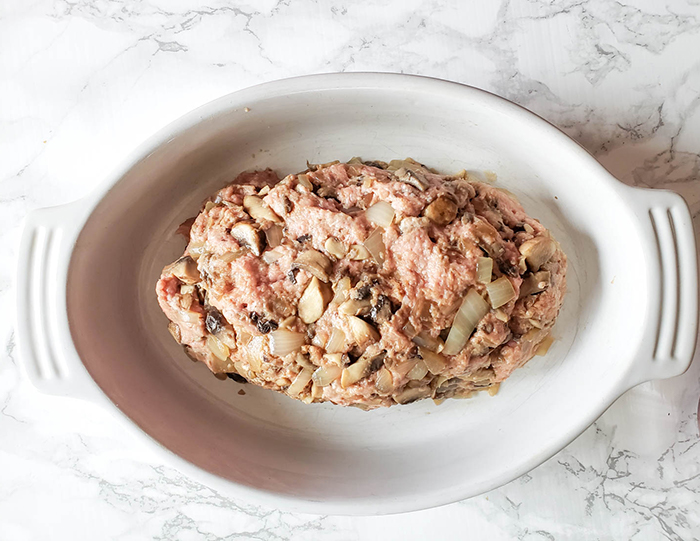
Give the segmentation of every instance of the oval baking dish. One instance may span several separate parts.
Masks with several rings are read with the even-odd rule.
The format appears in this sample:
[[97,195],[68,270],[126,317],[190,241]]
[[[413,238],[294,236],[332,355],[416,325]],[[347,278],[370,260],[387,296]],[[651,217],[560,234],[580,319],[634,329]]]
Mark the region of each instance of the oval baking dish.
[[[140,146],[126,162],[97,192],[74,204],[35,211],[27,219],[21,245],[18,287],[18,340],[27,375],[40,391],[85,399],[104,406],[123,419],[172,466],[222,493],[284,508],[314,513],[375,514],[409,511],[448,503],[481,493],[513,479],[544,461],[576,437],[625,391],[643,381],[682,374],[692,359],[697,329],[697,273],[695,244],[689,210],[681,197],[671,192],[630,188],[617,181],[580,146],[539,117],[497,96],[463,85],[422,77],[387,74],[330,74],[285,80],[261,85],[223,97],[183,117]],[[245,170],[269,166],[283,174],[303,170],[307,161],[320,163],[354,156],[384,160],[408,156],[446,173],[462,169],[497,172],[499,185],[518,195],[527,212],[551,230],[569,258],[568,294],[553,334],[556,340],[546,357],[537,357],[503,384],[498,396],[448,401],[438,407],[429,401],[368,412],[324,404],[304,405],[276,393],[214,378],[202,363],[192,363],[170,337],[153,291],[162,267],[182,252],[183,240],[174,233],[179,223],[196,214],[203,199]]]

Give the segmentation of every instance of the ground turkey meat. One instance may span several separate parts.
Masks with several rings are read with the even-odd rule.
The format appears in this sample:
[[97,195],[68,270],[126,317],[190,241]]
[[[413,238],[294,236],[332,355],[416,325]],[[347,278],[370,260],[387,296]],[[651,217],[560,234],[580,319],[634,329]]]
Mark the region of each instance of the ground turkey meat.
[[164,269],[157,286],[158,301],[170,321],[169,330],[192,359],[205,363],[217,376],[256,384],[306,402],[326,402],[369,409],[425,399],[462,398],[484,388],[494,393],[500,383],[550,341],[549,332],[559,312],[565,291],[566,257],[547,229],[527,215],[511,193],[474,179],[467,174],[439,175],[410,159],[387,163],[353,161],[312,166],[307,171],[280,179],[271,169],[243,174],[205,203],[198,216],[181,227],[190,241],[182,257]]

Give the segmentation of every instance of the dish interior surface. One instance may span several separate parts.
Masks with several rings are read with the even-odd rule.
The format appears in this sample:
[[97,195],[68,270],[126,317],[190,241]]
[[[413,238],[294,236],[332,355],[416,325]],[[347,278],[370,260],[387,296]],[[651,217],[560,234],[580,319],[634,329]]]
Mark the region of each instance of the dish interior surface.
[[[509,480],[558,450],[601,413],[600,397],[616,394],[644,325],[646,306],[637,291],[646,289],[645,260],[635,230],[635,219],[621,203],[619,193],[603,177],[606,173],[591,159],[581,159],[581,150],[553,128],[511,104],[476,90],[454,85],[435,93],[408,85],[404,88],[339,88],[297,92],[281,96],[263,92],[232,95],[201,111],[202,120],[177,134],[129,170],[98,204],[78,238],[68,275],[68,311],[71,330],[78,352],[91,375],[110,399],[145,432],[168,449],[209,472],[261,491],[308,501],[411,504],[417,495],[442,503],[482,492]],[[368,412],[324,404],[306,405],[271,391],[214,378],[203,364],[191,362],[167,333],[167,321],[157,305],[154,288],[162,267],[181,254],[185,241],[174,233],[179,224],[199,211],[201,202],[244,170],[271,167],[283,175],[305,169],[307,161],[318,163],[354,157],[386,161],[409,156],[446,174],[464,169],[497,173],[497,185],[514,192],[530,215],[540,220],[557,237],[569,259],[568,292],[553,334],[556,340],[546,357],[536,357],[507,380],[494,398],[482,393],[470,400],[449,400],[439,406],[427,401]]]

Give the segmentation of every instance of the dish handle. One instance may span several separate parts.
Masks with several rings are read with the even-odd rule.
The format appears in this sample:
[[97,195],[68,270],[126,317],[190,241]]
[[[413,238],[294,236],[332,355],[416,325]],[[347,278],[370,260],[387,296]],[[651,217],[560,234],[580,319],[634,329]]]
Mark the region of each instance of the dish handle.
[[649,286],[648,308],[646,332],[629,376],[629,380],[633,385],[655,379],[662,379],[680,375],[688,369],[693,357],[698,333],[698,269],[696,245],[691,214],[687,204],[681,196],[672,191],[624,187],[624,196],[637,216],[645,244],[644,249],[647,255],[646,269]]
[[41,209],[31,212],[26,218],[18,255],[17,296],[17,334],[21,369],[29,380],[39,391],[48,394],[98,401],[102,393],[81,362],[72,340],[67,316],[66,297],[66,279],[73,247],[86,215],[86,201],[78,201],[65,205]]

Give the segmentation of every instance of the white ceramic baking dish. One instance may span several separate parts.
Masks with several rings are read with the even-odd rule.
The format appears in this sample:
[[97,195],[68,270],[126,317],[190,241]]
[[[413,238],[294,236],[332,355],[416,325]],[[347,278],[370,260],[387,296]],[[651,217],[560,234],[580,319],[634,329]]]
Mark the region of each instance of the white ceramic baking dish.
[[[80,398],[105,406],[162,454],[164,461],[220,492],[278,507],[316,513],[377,514],[421,509],[466,498],[508,482],[544,461],[576,437],[620,395],[640,382],[682,374],[692,358],[697,328],[697,276],[695,243],[688,208],[680,196],[666,191],[633,189],[615,180],[588,153],[556,128],[519,106],[475,88],[428,78],[387,74],[332,74],[277,81],[237,92],[195,110],[149,139],[94,193],[73,204],[36,211],[28,216],[21,244],[18,287],[18,339],[27,376],[41,392]],[[203,365],[190,362],[169,335],[153,291],[161,268],[182,252],[183,241],[174,234],[178,224],[198,211],[201,201],[244,170],[269,166],[284,174],[304,169],[306,162],[345,160],[357,155],[367,159],[413,158],[448,173],[462,169],[497,172],[498,184],[517,194],[530,214],[540,219],[557,236],[569,258],[568,291],[550,352],[514,373],[496,397],[450,400],[439,406],[427,401],[369,412],[329,405],[306,405],[249,384],[240,396],[238,383],[216,380]]]

